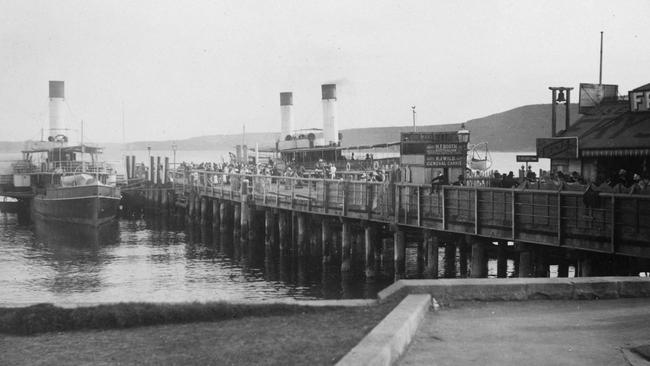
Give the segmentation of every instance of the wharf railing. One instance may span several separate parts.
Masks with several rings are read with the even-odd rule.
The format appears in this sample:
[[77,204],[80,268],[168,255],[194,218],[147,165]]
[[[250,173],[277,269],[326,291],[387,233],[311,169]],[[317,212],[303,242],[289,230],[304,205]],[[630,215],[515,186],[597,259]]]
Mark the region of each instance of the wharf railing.
[[454,186],[435,186],[404,183],[374,182],[244,174],[229,174],[212,171],[193,171],[189,174],[176,172],[173,177],[175,190],[182,195],[192,191],[208,196],[241,202],[241,180],[249,180],[247,200],[255,205],[396,224],[402,226],[476,235],[499,240],[516,241],[610,253],[616,253],[650,258],[650,195],[636,195],[600,192],[586,199],[584,192],[551,190]]

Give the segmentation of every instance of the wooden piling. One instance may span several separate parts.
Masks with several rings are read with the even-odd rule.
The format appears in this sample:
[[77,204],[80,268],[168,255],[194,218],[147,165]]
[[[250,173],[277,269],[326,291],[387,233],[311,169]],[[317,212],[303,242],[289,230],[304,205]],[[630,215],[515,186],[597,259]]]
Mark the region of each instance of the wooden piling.
[[307,250],[307,237],[308,235],[307,230],[308,230],[306,222],[307,221],[306,214],[302,213],[297,213],[297,228],[298,232],[297,237],[297,255],[300,257],[305,257]]
[[281,255],[286,255],[290,247],[291,241],[291,235],[290,231],[291,229],[290,224],[289,215],[290,214],[283,210],[278,213],[278,220],[279,248]]
[[394,233],[394,276],[395,280],[405,278],[406,270],[405,251],[406,247],[405,238],[405,232],[401,230],[396,230]]
[[374,226],[367,222],[364,228],[365,250],[365,275],[367,281],[371,281],[375,279],[376,275],[375,247],[376,237],[376,230]]
[[439,250],[439,237],[435,235],[431,230],[424,230],[424,238],[426,249],[426,270],[425,270],[427,278],[438,278],[439,264],[439,260],[438,256]]
[[341,251],[341,272],[349,272],[351,269],[351,231],[350,224],[347,220],[343,220],[341,234],[342,238]]
[[519,251],[519,266],[518,277],[523,278],[527,277],[531,277],[533,273],[531,253],[529,246],[523,243],[516,243]]
[[332,233],[330,225],[330,221],[326,218],[324,216],[321,220],[321,225],[322,247],[322,264],[328,264],[332,262]]
[[277,228],[276,217],[272,209],[265,209],[265,247],[268,253],[274,252],[277,250],[276,233]]
[[212,220],[213,228],[216,230],[220,230],[221,224],[221,212],[220,201],[217,199],[212,199]]
[[233,223],[233,242],[236,243],[241,240],[241,204],[234,204]]
[[502,240],[498,242],[497,255],[497,278],[507,278],[507,257],[508,245],[507,241]]
[[165,184],[169,183],[169,157],[165,157],[164,160],[163,182],[163,184]]
[[468,265],[470,253],[471,249],[466,239],[466,235],[454,235],[455,240],[457,240],[456,244],[458,252],[458,271],[459,277],[464,278],[468,278]]
[[248,183],[249,183],[247,179],[241,179],[241,188],[240,195],[241,199],[240,206],[240,214],[239,218],[240,224],[240,240],[243,242],[247,242],[249,239],[249,226],[250,212],[250,208],[248,204]]
[[445,250],[444,254],[445,270],[444,269],[445,278],[456,278],[456,245],[451,239],[447,239],[445,243]]
[[155,172],[156,174],[155,179],[155,183],[159,185],[161,182],[161,157],[159,156],[157,156],[156,164],[156,168]]
[[484,243],[477,237],[473,237],[470,242],[472,250],[471,263],[471,278],[487,278],[487,264],[486,247],[486,243]]

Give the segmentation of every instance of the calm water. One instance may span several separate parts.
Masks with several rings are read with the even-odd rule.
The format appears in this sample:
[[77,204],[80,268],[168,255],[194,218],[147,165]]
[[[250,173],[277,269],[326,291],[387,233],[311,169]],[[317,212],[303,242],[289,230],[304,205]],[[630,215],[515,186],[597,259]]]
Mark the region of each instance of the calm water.
[[[377,292],[391,283],[392,268],[385,268],[384,279],[368,284],[364,281],[361,266],[350,277],[342,278],[337,265],[323,267],[318,258],[311,260],[298,260],[273,256],[266,260],[263,247],[238,249],[230,239],[221,237],[208,228],[190,227],[167,220],[121,220],[99,232],[85,232],[59,225],[20,225],[15,214],[0,213],[0,306],[48,302],[62,305],[127,301],[203,301],[222,300],[239,301],[279,299],[314,299],[375,298]],[[177,151],[177,161],[221,161],[222,151]],[[515,155],[524,153],[492,153],[495,164],[492,168],[504,171],[516,169]],[[414,277],[416,251],[412,243],[407,250],[407,276]],[[147,150],[128,153],[136,155],[139,162],[147,160]],[[107,159],[118,162],[122,159],[119,152],[107,152]],[[496,276],[496,261],[489,260],[489,276]],[[19,157],[14,154],[0,154],[0,162]],[[151,156],[172,156],[171,152],[152,151]],[[513,264],[509,260],[508,271],[512,276]],[[445,270],[441,259],[440,274]],[[385,256],[392,259],[392,251]],[[540,168],[549,169],[541,163]]]
[[156,220],[122,220],[100,232],[82,232],[61,226],[19,225],[15,214],[2,213],[0,217],[0,304],[4,306],[46,302],[62,305],[127,301],[203,301],[222,300],[239,301],[281,299],[326,299],[375,297],[377,292],[391,282],[387,281],[366,284],[363,278],[342,278],[336,266],[323,268],[318,260],[311,261],[280,258],[265,261],[263,255],[236,249],[231,243],[221,243],[218,235],[213,235],[212,230],[198,227],[184,228]]

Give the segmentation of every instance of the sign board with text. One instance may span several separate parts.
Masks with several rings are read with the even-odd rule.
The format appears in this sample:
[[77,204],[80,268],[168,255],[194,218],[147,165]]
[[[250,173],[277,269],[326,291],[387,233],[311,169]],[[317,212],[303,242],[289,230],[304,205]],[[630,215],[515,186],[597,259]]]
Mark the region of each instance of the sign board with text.
[[516,162],[538,162],[539,160],[537,155],[516,155]]
[[424,156],[424,166],[429,167],[443,168],[450,167],[466,167],[467,143],[459,142],[457,132],[412,132],[410,133],[402,133],[400,138],[401,144],[401,156],[416,155]]
[[557,137],[555,138],[537,138],[536,143],[537,157],[541,158],[560,159],[578,159],[578,137]]

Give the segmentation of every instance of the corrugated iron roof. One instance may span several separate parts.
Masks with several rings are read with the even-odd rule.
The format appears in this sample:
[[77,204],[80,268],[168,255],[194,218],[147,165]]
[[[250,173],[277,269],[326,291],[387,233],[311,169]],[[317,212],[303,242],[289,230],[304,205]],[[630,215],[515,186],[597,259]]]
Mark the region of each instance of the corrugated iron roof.
[[[630,154],[645,151],[650,147],[650,112],[630,112],[628,102],[619,102],[599,105],[599,113],[592,115],[584,116],[557,136],[562,137],[577,136],[579,140],[579,149],[583,156],[607,155],[611,156],[626,155],[625,150],[629,150]],[[611,151],[605,154],[606,150],[617,150],[615,155]],[[590,154],[584,150],[594,150]]]

